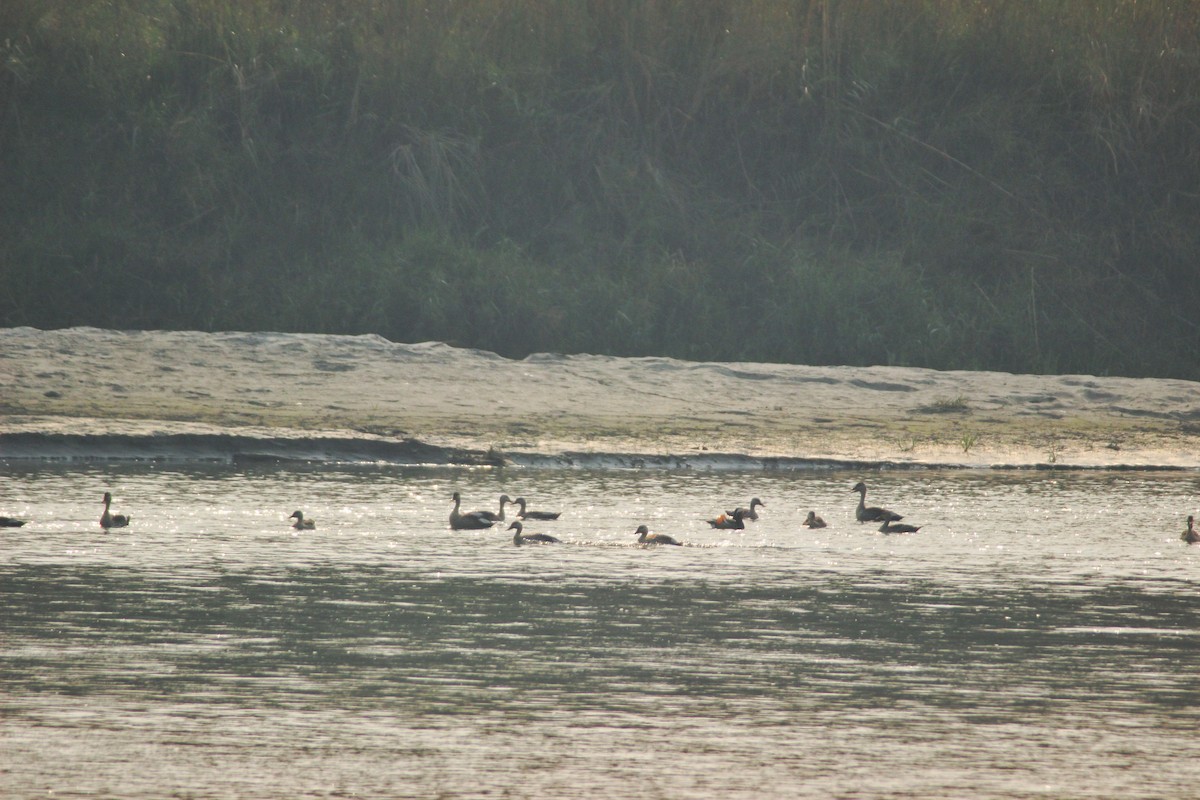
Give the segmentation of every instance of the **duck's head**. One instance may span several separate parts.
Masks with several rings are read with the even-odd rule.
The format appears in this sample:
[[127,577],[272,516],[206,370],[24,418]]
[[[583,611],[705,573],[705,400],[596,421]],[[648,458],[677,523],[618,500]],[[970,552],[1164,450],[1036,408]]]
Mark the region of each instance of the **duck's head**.
[[520,521],[514,521],[508,528],[508,530],[516,530],[518,535],[522,532],[523,526]]
[[642,524],[635,530],[635,534],[640,535],[649,535],[648,525]]
[[501,507],[507,504],[514,503],[509,496],[505,494],[502,494],[499,499]]
[[296,509],[289,517],[289,519],[302,519],[303,517],[302,511]]
[[855,491],[864,492],[866,491],[865,483],[860,481],[854,485],[851,491]]
[[756,497],[751,500],[750,505],[751,511],[757,506],[765,507],[765,503]]
[[110,492],[105,492],[103,496],[103,503],[107,504],[111,503],[112,498]]

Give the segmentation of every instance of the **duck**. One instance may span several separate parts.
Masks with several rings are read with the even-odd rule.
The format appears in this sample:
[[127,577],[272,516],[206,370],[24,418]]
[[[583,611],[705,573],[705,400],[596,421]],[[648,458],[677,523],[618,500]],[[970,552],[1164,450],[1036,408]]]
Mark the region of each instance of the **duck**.
[[681,542],[665,534],[651,534],[647,526],[643,524],[638,526],[634,533],[639,535],[638,542],[643,544],[668,545],[682,546]]
[[[452,496],[454,506],[449,517],[450,527],[454,530],[474,530],[490,528],[497,521],[495,512],[481,511],[476,511],[464,513],[460,511],[461,498],[459,492],[454,492]],[[500,504],[502,511],[504,503]],[[507,498],[502,497],[502,501]]]
[[562,512],[534,511],[527,510],[527,501],[524,497],[519,497],[514,500],[510,501],[513,505],[519,506],[518,517],[523,520],[527,519],[549,521],[558,519]]
[[878,507],[865,507],[865,496],[867,489],[865,483],[860,481],[851,489],[860,493],[860,501],[856,510],[856,518],[860,523],[867,522],[893,522],[903,519],[902,515],[890,510]]
[[736,529],[740,530],[745,528],[743,509],[739,508],[734,511],[723,514],[714,519],[707,520],[708,524],[713,528],[726,529]]
[[104,510],[100,519],[100,526],[106,530],[113,528],[120,528],[128,526],[130,522],[130,516],[121,514],[111,514],[110,509],[112,497],[110,492],[105,492],[103,498]]
[[883,533],[887,534],[894,533],[914,533],[920,530],[922,526],[915,526],[903,523],[894,523],[888,520],[884,520],[882,524],[878,530]]
[[726,515],[731,517],[740,512],[743,519],[748,520],[757,521],[759,517],[756,511],[756,507],[765,507],[765,503],[755,496],[750,502],[749,507],[739,507],[731,511],[725,511]]
[[827,528],[827,523],[820,517],[816,515],[815,511],[809,511],[802,525],[811,529]]
[[539,533],[523,534],[523,524],[519,521],[515,521],[509,526],[508,530],[515,530],[513,537],[513,544],[518,546],[529,543],[560,543],[562,540],[547,534]]
[[18,528],[24,526],[28,521],[16,518],[4,516],[0,516],[0,527],[7,527]]
[[301,510],[296,510],[290,515],[289,519],[295,520],[291,527],[298,530],[315,530],[316,526],[314,520],[310,518],[305,518]]
[[1188,516],[1187,521],[1187,528],[1181,536],[1181,540],[1189,544],[1200,542],[1200,531],[1194,530],[1194,516]]

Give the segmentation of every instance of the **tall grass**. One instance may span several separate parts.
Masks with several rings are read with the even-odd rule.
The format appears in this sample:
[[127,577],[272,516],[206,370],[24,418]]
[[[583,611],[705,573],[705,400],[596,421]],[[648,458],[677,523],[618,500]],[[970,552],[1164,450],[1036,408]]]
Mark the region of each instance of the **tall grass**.
[[0,324],[372,332],[402,340],[437,339],[517,355],[542,349],[732,359],[1200,377],[1200,225],[1200,9],[1166,0],[921,0],[708,0],[685,4],[667,0],[448,0],[438,3],[389,0],[10,0],[0,16]]

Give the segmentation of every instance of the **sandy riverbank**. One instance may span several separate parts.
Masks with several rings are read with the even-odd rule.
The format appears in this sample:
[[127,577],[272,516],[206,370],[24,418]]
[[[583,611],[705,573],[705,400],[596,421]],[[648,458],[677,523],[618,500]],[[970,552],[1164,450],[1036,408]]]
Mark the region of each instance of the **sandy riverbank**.
[[695,363],[661,358],[537,355],[519,361],[438,343],[398,344],[377,337],[263,333],[127,332],[82,328],[50,331],[0,328],[0,459],[91,457],[137,458],[250,455],[342,459],[488,461],[500,453],[516,459],[582,462],[609,457],[670,465],[782,459],[784,464],[841,462],[921,465],[1199,468],[1200,464],[1200,383],[1179,380],[1027,375],[888,367],[822,367],[749,363]]

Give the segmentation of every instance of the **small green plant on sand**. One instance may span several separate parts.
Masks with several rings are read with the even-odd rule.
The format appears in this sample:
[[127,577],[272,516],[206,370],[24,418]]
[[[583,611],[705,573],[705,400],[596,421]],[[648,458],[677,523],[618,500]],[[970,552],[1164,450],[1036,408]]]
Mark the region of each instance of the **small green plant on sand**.
[[945,397],[936,399],[931,403],[920,408],[920,410],[926,413],[960,413],[970,411],[970,406],[962,393],[952,398]]

